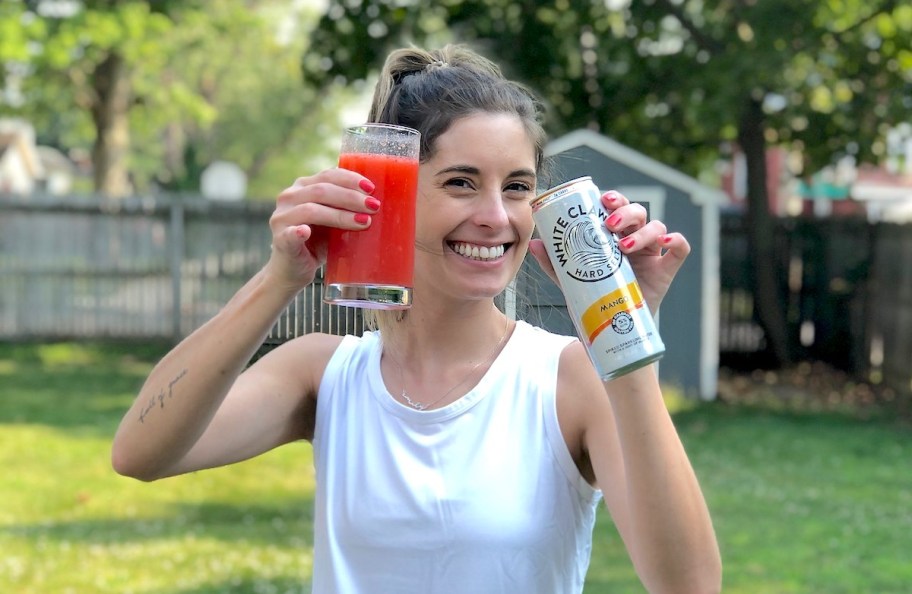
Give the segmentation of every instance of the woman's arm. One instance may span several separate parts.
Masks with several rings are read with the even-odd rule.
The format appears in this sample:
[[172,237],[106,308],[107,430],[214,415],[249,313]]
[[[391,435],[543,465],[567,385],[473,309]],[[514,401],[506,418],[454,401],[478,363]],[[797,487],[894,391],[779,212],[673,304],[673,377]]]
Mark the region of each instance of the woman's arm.
[[[115,436],[112,451],[112,463],[117,473],[148,480],[222,464],[227,453],[235,451],[240,440],[250,441],[230,427],[212,446],[195,452],[194,463],[188,464],[185,458],[212,422],[223,403],[227,400],[233,404],[222,412],[244,415],[256,411],[242,403],[253,404],[256,396],[270,390],[286,393],[297,384],[286,374],[271,378],[251,368],[249,381],[240,381],[239,376],[293,295],[277,290],[262,271],[248,282],[216,316],[180,343],[155,366],[133,404],[124,417]],[[261,427],[240,425],[236,429],[256,431]],[[268,426],[274,426],[280,419],[261,419]],[[283,414],[291,403],[271,411]],[[252,380],[259,376],[262,386]]]
[[325,228],[362,229],[368,225],[354,221],[355,214],[368,211],[365,202],[369,182],[355,172],[332,168],[313,177],[301,178],[279,196],[270,222],[274,246],[268,263],[229,302],[222,311],[180,343],[156,365],[118,428],[112,448],[112,464],[118,473],[149,480],[231,462],[252,456],[292,439],[309,436],[301,423],[301,411],[311,411],[320,376],[339,339],[320,335],[306,336],[280,347],[241,373],[283,310],[301,289],[311,283],[326,254]]
[[[700,486],[664,403],[654,364],[604,383],[599,379],[581,343],[575,343],[562,353],[558,384],[558,413],[565,439],[583,475],[602,489],[608,507],[644,585],[652,593],[718,592],[721,588],[721,559],[710,516]],[[614,191],[604,194],[601,204],[613,214],[605,220],[609,231],[622,235],[621,249],[629,258],[651,312],[656,313],[674,277],[691,250],[687,240],[679,233],[668,233],[662,221],[646,221],[646,211]],[[557,281],[540,240],[534,240],[529,249],[547,272]]]
[[584,474],[590,474],[603,493],[606,502],[643,584],[651,593],[712,593],[721,590],[721,560],[710,516],[699,484],[664,403],[657,376],[652,365],[605,383],[597,377],[580,343],[565,350],[561,363],[558,412],[566,435],[571,437],[571,448],[579,450]]

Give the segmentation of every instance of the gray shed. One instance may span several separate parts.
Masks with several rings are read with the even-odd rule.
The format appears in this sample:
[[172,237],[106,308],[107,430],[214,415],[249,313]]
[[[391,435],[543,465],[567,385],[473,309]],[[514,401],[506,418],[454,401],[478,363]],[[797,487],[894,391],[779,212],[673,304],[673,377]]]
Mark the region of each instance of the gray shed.
[[[650,217],[663,220],[671,231],[681,231],[691,244],[692,252],[677,276],[661,307],[658,323],[660,333],[666,346],[666,352],[659,365],[660,378],[664,383],[681,388],[687,395],[709,400],[717,395],[718,363],[719,287],[719,207],[727,200],[724,194],[668,166],[590,130],[578,130],[552,141],[545,150],[554,163],[548,187],[588,175],[602,191],[617,189],[631,200],[648,206]],[[509,293],[506,300],[516,314],[555,332],[575,334],[561,294],[555,285],[542,274],[530,257],[516,284],[515,301]]]

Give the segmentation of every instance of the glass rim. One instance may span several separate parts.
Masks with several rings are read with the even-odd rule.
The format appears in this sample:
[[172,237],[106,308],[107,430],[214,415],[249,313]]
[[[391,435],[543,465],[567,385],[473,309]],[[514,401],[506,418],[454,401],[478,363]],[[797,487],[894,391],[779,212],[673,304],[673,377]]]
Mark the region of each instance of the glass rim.
[[413,128],[399,125],[373,122],[370,122],[349,126],[344,129],[348,133],[357,134],[367,129],[384,129],[408,135],[416,135],[420,136],[420,132]]

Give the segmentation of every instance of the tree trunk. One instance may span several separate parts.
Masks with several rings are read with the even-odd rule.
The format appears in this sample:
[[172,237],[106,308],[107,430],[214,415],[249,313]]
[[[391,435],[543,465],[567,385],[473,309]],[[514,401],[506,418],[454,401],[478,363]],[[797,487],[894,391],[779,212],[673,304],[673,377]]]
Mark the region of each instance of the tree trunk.
[[129,148],[129,134],[128,115],[132,94],[126,66],[121,55],[113,50],[95,69],[92,76],[92,83],[95,94],[91,108],[92,116],[96,131],[96,137],[92,152],[95,191],[113,197],[122,197],[132,193],[128,176],[127,159]]
[[764,136],[765,120],[760,99],[750,98],[745,108],[739,126],[738,137],[740,146],[744,153],[747,171],[747,225],[755,307],[755,313],[766,337],[768,351],[778,366],[791,361],[791,345],[788,335],[784,301],[780,293],[782,287],[780,262],[775,246],[775,227],[773,217],[770,211],[767,187],[766,144]]

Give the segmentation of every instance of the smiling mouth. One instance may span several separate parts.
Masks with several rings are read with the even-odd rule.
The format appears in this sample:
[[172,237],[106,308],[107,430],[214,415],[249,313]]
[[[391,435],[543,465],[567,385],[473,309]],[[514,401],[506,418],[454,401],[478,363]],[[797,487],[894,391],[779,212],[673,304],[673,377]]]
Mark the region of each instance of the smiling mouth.
[[493,261],[503,257],[504,253],[512,244],[508,243],[495,246],[482,246],[475,244],[460,242],[449,242],[448,245],[454,252],[465,258],[480,261]]

